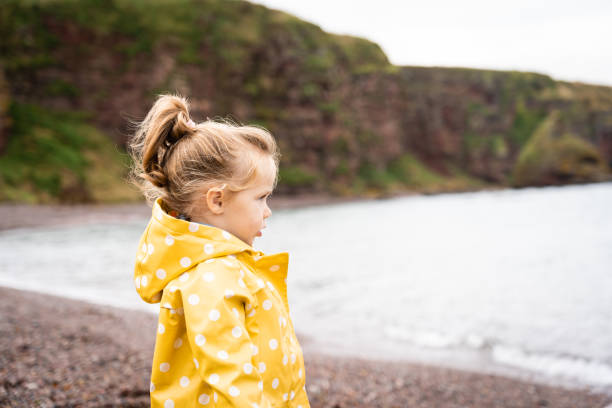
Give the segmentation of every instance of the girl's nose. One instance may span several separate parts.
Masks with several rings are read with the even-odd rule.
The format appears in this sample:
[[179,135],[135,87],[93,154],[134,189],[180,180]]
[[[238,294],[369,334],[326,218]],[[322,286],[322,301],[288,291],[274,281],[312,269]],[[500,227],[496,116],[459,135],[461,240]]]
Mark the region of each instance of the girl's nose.
[[271,214],[272,212],[270,208],[269,208],[267,204],[264,210],[264,218],[268,218]]

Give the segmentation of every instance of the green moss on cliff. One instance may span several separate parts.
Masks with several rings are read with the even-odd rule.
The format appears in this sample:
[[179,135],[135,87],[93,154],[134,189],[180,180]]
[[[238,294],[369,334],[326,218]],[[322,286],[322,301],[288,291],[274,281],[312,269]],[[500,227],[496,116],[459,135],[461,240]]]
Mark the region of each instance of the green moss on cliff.
[[128,167],[126,155],[121,153],[110,141],[108,137],[86,123],[86,115],[78,113],[54,112],[32,105],[12,103],[10,112],[13,123],[11,136],[4,155],[0,159],[0,200],[35,203],[76,201],[80,202],[95,201],[107,202],[131,200],[138,198],[138,194],[123,181]]
[[560,111],[553,111],[541,124],[519,155],[512,174],[512,185],[519,186],[558,184],[572,182],[584,182],[605,180],[608,169],[600,154],[595,147],[586,141],[575,136],[559,128]]

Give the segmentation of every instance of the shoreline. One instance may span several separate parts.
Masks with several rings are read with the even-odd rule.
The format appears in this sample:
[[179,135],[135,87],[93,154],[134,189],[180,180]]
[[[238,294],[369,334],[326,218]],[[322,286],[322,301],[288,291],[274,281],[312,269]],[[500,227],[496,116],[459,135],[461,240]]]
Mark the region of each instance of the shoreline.
[[[136,221],[149,218],[151,214],[151,207],[144,201],[129,203],[105,204],[96,203],[88,204],[23,204],[0,202],[0,231],[12,229],[87,224],[91,223],[124,222]],[[513,190],[519,190],[529,188],[559,188],[571,186],[611,183],[609,180],[604,182],[575,184],[556,186],[514,188],[510,186],[490,186],[472,189],[430,192],[416,191],[401,191],[379,196],[355,196],[345,197],[335,196],[325,193],[311,193],[295,195],[273,195],[270,199],[270,209],[275,210],[282,210],[303,208],[316,206],[375,201],[407,197],[441,195]]]
[[[0,406],[111,406],[149,407],[149,376],[158,317],[150,313],[101,305],[40,293],[0,287],[0,306],[2,315],[7,317],[0,321],[0,340],[2,352],[0,356]],[[612,396],[594,393],[586,389],[572,389],[547,385],[490,374],[472,372],[417,363],[368,360],[319,352],[298,331],[298,336],[305,355],[308,393],[312,407],[527,407],[541,406],[562,407],[606,407],[612,403]]]

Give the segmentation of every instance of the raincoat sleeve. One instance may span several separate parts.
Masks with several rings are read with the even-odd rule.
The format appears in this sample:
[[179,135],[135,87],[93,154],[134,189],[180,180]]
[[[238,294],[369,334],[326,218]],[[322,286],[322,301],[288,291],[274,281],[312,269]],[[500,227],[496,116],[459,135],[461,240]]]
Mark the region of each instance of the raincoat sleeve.
[[187,338],[194,355],[194,363],[203,382],[209,385],[212,390],[211,395],[203,398],[218,398],[215,406],[224,407],[250,407],[267,408],[272,406],[264,395],[262,378],[253,361],[253,355],[257,353],[255,346],[252,342],[245,326],[245,310],[254,307],[255,298],[248,289],[244,281],[244,273],[236,260],[232,264],[222,259],[208,264],[198,265],[194,278],[183,289],[182,297]]

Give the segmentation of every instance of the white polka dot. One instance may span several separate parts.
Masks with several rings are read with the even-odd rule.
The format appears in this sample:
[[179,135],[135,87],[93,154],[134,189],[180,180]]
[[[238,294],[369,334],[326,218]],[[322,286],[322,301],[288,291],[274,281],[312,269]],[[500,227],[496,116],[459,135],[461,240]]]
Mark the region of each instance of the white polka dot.
[[272,302],[268,299],[266,299],[263,303],[263,308],[264,310],[268,310],[271,309],[272,305]]
[[164,372],[168,372],[170,368],[170,364],[166,362],[165,362],[161,364],[160,365],[160,371],[166,373]]
[[155,390],[155,386],[151,381],[150,386],[150,391],[151,393]]
[[226,289],[225,292],[225,298],[229,299],[230,298],[235,294],[233,290],[229,289]]
[[215,403],[217,402],[218,398],[218,396],[216,392],[213,392],[213,398]]
[[142,252],[146,253],[147,251],[147,247],[146,243],[143,243],[142,249],[141,247]]
[[259,390],[263,390],[263,381],[259,381],[258,384],[258,386]]
[[141,281],[140,277],[136,277],[135,280],[135,284],[136,288],[140,288],[140,281]]
[[272,388],[275,389],[279,386],[279,380],[278,378],[274,378],[272,382]]
[[241,277],[238,281],[239,286],[243,288],[246,288],[245,282],[244,282],[242,278]]
[[235,397],[239,396],[240,394],[240,392],[238,388],[234,386],[232,386],[229,388],[229,392],[230,396]]
[[298,378],[301,378],[302,376],[302,369],[300,368],[298,372]]
[[173,346],[176,349],[180,348],[182,346],[183,342],[184,341],[180,338],[177,338],[174,343]]
[[203,274],[202,278],[207,282],[212,282],[215,278],[215,277],[214,273],[210,272],[207,272]]
[[297,408],[303,408],[302,405],[298,405]]
[[275,339],[271,339],[269,342],[269,346],[271,350],[276,350],[278,346],[278,341]]
[[163,334],[165,332],[165,328],[163,324],[159,323],[158,328],[158,332],[159,334]]
[[255,309],[254,309],[246,316],[248,317],[252,317],[255,313]]
[[214,309],[212,309],[209,313],[209,319],[213,321],[217,321],[218,320],[220,316],[220,312],[218,310]]
[[154,246],[151,242],[150,244],[149,242],[147,250],[148,254],[153,254],[154,250]]
[[196,344],[201,347],[202,346],[205,344],[206,340],[205,336],[201,334],[197,334],[199,335],[196,335],[195,340]]
[[199,296],[195,294],[193,294],[189,296],[188,299],[189,304],[193,305],[197,305],[200,301]]
[[146,287],[148,284],[148,280],[147,276],[142,276],[141,279],[141,285],[142,287]]
[[258,404],[256,403],[252,403],[252,408],[259,408]]
[[283,365],[287,365],[288,361],[288,357],[287,355],[283,355],[283,360],[282,358]]
[[293,353],[292,352],[290,359],[291,359],[291,363],[294,364],[296,360],[296,355]]
[[252,355],[254,356],[258,354],[258,347],[256,345],[252,344],[251,343],[252,351]]
[[222,231],[222,235],[225,239],[229,239],[231,238],[231,234],[226,231]]
[[283,396],[283,401],[287,401],[288,399],[288,393],[284,393]]
[[294,399],[295,395],[294,391],[292,391],[291,390],[289,399],[292,400]]
[[251,374],[253,369],[253,365],[250,363],[245,363],[243,367],[244,372],[247,374]]
[[247,311],[251,310],[252,306],[250,302],[248,302],[245,304],[245,308]]
[[181,387],[185,388],[186,387],[189,385],[190,381],[188,377],[184,376],[182,378],[181,376],[180,383]]
[[257,281],[258,285],[260,288],[264,288],[265,286],[265,284],[263,280],[262,279],[258,279]]
[[168,302],[165,302],[163,305],[163,307],[168,309],[172,309],[172,305]]
[[219,380],[219,375],[215,374],[211,374],[209,377],[209,383],[215,385],[213,384],[217,384]]
[[173,408],[175,407],[174,402],[173,400],[169,399],[164,402],[164,408]]
[[241,327],[237,326],[232,329],[232,334],[235,338],[239,338],[241,336],[242,332],[242,331]]
[[180,259],[180,265],[185,268],[189,267],[191,264],[191,259],[188,257],[184,257]]
[[232,309],[232,310],[236,318],[239,318],[239,313],[237,309],[235,308]]
[[226,258],[229,258],[235,261],[237,259],[235,255],[231,254],[226,256],[228,257]]
[[217,355],[218,357],[223,360],[227,360],[229,357],[228,353],[224,350],[222,350],[217,353]]
[[173,293],[174,292],[179,289],[178,288],[178,287],[174,285],[173,285],[169,287],[169,291]]
[[162,280],[165,279],[166,275],[166,271],[163,269],[158,269],[156,272],[157,279],[158,278]]
[[260,362],[258,365],[258,370],[260,373],[264,373],[266,370],[266,364],[264,362]]
[[211,254],[214,252],[214,248],[212,244],[209,243],[204,245],[204,251],[205,253],[210,255]]
[[165,237],[165,241],[166,245],[170,246],[174,244],[174,237],[170,235],[168,235]]
[[267,284],[269,288],[273,291],[275,290],[275,288],[272,283],[271,284],[268,280]]
[[209,395],[205,394],[201,394],[198,398],[198,402],[203,405],[207,405],[210,401],[210,399]]
[[190,222],[188,228],[190,232],[197,232],[199,228],[199,224],[194,222]]
[[273,272],[274,272],[279,270],[280,268],[280,266],[278,265],[273,265],[268,269]]
[[179,280],[181,282],[185,282],[189,279],[189,275],[188,273],[184,273],[180,275]]
[[194,358],[193,361],[196,368],[197,369],[199,369],[199,364],[197,360],[197,359]]
[[243,278],[244,278],[245,274],[245,273],[242,269],[238,272],[240,273],[240,277]]
[[234,263],[226,259],[222,259],[222,262],[226,265],[232,267],[234,266]]

